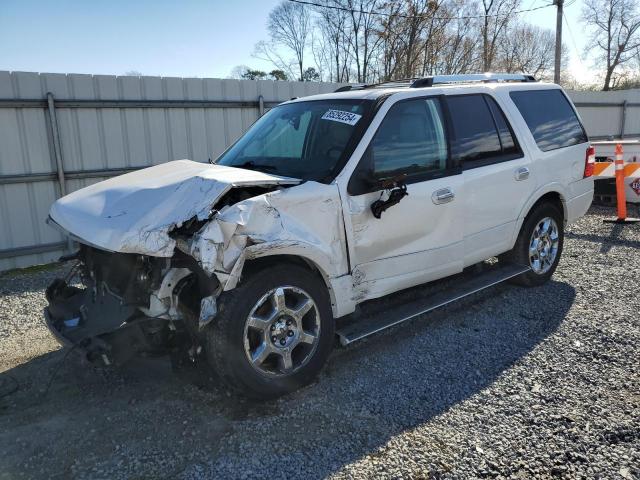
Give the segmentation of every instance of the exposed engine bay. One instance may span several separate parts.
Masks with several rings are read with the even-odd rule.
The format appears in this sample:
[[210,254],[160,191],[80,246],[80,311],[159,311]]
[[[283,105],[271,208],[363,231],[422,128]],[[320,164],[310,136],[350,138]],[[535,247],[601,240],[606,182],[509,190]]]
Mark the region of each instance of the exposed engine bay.
[[[49,304],[45,313],[49,327],[61,343],[74,345],[82,349],[89,360],[105,364],[122,364],[137,353],[158,354],[172,350],[184,350],[192,359],[199,350],[199,325],[205,325],[215,314],[215,295],[221,287],[216,278],[206,275],[192,258],[178,251],[172,258],[160,258],[133,254],[113,253],[82,245],[79,251],[70,259],[76,262],[66,279],[57,279],[45,290]],[[207,306],[201,313],[201,302]]]

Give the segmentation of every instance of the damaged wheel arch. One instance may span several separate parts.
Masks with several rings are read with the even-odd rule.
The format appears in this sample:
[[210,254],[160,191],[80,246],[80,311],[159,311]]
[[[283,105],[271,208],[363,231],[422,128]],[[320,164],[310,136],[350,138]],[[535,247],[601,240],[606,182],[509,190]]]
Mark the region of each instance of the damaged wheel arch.
[[[329,294],[333,316],[337,318],[341,316],[337,303],[336,294],[334,284],[328,274],[321,269],[321,267],[310,258],[302,255],[288,254],[268,253],[262,256],[257,256],[245,261],[240,277],[251,275],[263,269],[271,268],[282,265],[294,265],[306,269],[312,273],[323,282]],[[237,284],[232,287],[236,288]]]

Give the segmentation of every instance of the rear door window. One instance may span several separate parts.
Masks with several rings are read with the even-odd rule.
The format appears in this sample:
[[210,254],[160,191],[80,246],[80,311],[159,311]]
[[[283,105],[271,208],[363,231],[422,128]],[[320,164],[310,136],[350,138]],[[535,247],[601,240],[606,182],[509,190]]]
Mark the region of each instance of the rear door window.
[[469,94],[471,95],[448,96],[447,101],[451,119],[452,131],[452,157],[467,169],[513,159],[521,156],[521,152],[504,115],[495,101],[491,97],[481,94]]
[[492,113],[500,139],[502,149],[502,153],[506,154],[519,153],[519,149],[517,144],[514,139],[514,136],[502,111],[495,101],[491,97],[485,96],[484,97],[488,104]]
[[588,141],[585,131],[571,105],[560,89],[551,89],[549,90],[538,90],[514,91],[510,92],[510,96],[526,122],[540,150],[547,151],[579,144]]

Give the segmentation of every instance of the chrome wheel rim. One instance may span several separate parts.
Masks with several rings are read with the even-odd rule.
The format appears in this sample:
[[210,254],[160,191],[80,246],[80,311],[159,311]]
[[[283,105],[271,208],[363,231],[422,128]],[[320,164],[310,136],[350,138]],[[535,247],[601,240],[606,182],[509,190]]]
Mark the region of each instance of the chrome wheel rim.
[[551,269],[557,257],[559,242],[559,230],[555,220],[549,217],[545,217],[537,225],[532,234],[529,249],[529,259],[531,269],[537,274],[545,274]]
[[320,317],[318,309],[311,296],[301,289],[293,286],[283,286],[272,289],[260,298],[253,307],[245,322],[244,335],[244,348],[247,359],[252,367],[262,374],[283,376],[292,374],[304,366],[312,357],[317,347],[320,334]]

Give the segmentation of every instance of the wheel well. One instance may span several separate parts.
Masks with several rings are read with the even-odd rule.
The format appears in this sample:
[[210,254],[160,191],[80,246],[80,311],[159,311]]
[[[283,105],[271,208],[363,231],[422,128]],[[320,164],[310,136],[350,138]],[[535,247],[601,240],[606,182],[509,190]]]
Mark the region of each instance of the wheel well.
[[291,255],[270,255],[268,256],[247,260],[243,269],[242,276],[249,275],[255,271],[270,267],[277,265],[288,264],[303,267],[316,275],[326,284],[325,278],[317,266],[312,262],[302,257]]
[[566,221],[566,214],[565,205],[563,200],[561,196],[558,192],[548,192],[538,199],[535,203],[529,210],[529,213],[535,209],[539,205],[545,203],[549,203],[557,207],[561,213],[564,221]]
[[330,283],[323,273],[312,261],[300,256],[283,254],[281,255],[271,255],[254,259],[247,260],[243,269],[242,278],[259,270],[277,265],[287,264],[301,267],[312,273],[324,284],[327,289],[332,309],[335,311],[336,301],[335,294]]

